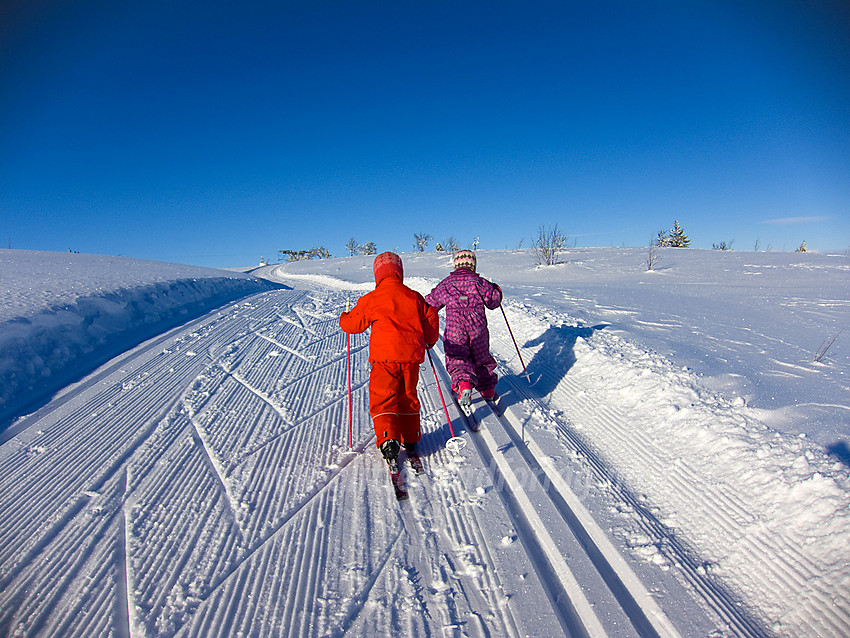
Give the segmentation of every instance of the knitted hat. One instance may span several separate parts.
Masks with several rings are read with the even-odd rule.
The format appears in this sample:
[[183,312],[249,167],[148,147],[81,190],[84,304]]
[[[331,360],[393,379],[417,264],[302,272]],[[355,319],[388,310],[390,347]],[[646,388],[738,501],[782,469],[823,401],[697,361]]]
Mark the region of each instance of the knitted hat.
[[383,252],[374,259],[373,270],[376,284],[381,282],[384,278],[390,275],[395,275],[403,280],[403,267],[401,258],[396,254],[392,252]]
[[454,255],[453,260],[455,269],[460,268],[467,268],[473,271],[476,269],[476,258],[474,252],[470,250],[459,250]]

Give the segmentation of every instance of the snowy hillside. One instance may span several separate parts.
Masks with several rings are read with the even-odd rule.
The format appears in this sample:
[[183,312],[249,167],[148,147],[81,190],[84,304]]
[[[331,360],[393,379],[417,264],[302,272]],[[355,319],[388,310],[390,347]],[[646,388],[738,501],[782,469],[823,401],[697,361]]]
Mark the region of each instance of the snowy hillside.
[[72,378],[145,339],[205,311],[248,293],[272,288],[263,280],[227,271],[105,256],[13,250],[0,250],[0,426],[15,411],[60,388]]
[[[359,257],[270,266],[252,272],[283,286],[257,284],[257,277],[199,275],[196,268],[94,258],[44,278],[26,265],[45,255],[2,250],[3,277],[17,282],[7,298],[19,307],[0,326],[0,343],[43,341],[42,327],[65,330],[63,322],[31,319],[73,306],[82,325],[93,325],[117,287],[168,316],[186,280],[204,277],[192,302],[220,305],[227,296],[247,295],[173,328],[153,321],[132,324],[121,338],[134,345],[0,433],[0,635],[249,636],[467,636],[580,635],[647,636],[842,636],[850,634],[850,516],[848,373],[850,362],[850,260],[842,255],[666,250],[651,273],[640,249],[577,249],[555,267],[537,267],[527,251],[480,251],[479,271],[505,289],[504,313],[490,312],[491,348],[499,363],[499,413],[478,400],[474,417],[483,429],[473,434],[449,397],[439,346],[420,371],[426,475],[407,474],[411,500],[396,503],[375,445],[367,410],[367,335],[352,336],[353,450],[348,446],[347,344],[335,321],[346,303],[371,288],[371,258]],[[403,254],[407,284],[425,293],[449,271],[446,255]],[[25,347],[2,349],[8,368],[52,373],[48,358]],[[458,453],[445,449],[452,431],[468,442]],[[446,421],[436,380],[449,400],[450,425]],[[77,358],[63,374],[90,369]]]

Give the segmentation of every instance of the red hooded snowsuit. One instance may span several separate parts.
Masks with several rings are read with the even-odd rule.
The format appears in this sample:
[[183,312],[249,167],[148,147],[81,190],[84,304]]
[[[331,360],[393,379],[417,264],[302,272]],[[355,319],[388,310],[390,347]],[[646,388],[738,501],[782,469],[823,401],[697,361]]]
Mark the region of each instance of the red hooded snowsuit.
[[339,325],[346,333],[361,333],[371,327],[369,346],[369,360],[371,364],[369,387],[370,411],[375,431],[378,448],[386,439],[397,439],[403,444],[416,444],[420,438],[420,403],[416,392],[419,375],[419,365],[423,362],[426,348],[434,345],[439,337],[439,317],[437,311],[426,303],[422,295],[403,284],[403,270],[400,258],[392,253],[383,253],[376,258],[374,267],[376,283],[376,289],[360,298],[354,308],[340,316]]

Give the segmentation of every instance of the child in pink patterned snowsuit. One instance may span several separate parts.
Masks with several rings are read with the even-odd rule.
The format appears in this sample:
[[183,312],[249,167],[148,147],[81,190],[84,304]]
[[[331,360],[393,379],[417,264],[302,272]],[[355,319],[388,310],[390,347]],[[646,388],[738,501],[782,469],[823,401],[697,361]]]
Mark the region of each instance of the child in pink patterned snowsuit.
[[476,264],[475,254],[469,250],[460,250],[454,256],[454,271],[437,285],[425,298],[427,302],[438,310],[446,306],[446,315],[443,341],[447,370],[452,378],[452,388],[461,398],[461,405],[468,405],[472,389],[476,387],[483,397],[489,399],[494,397],[497,378],[495,373],[496,363],[489,350],[489,333],[485,308],[494,309],[500,306],[502,299],[502,292],[499,286],[483,278],[475,272]]

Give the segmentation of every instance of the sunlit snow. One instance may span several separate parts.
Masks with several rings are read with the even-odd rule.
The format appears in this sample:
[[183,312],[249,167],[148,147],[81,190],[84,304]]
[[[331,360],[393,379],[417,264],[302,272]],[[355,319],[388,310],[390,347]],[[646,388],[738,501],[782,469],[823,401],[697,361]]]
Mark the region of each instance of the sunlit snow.
[[[450,397],[439,345],[420,370],[425,476],[405,470],[411,499],[397,503],[375,446],[368,411],[367,335],[344,336],[335,322],[347,303],[372,288],[370,256],[263,266],[246,274],[119,258],[0,250],[0,625],[0,635],[125,636],[509,636],[566,634],[580,624],[589,635],[841,636],[850,634],[850,382],[850,260],[847,255],[666,250],[650,272],[643,249],[589,248],[564,251],[557,266],[539,266],[528,250],[478,251],[479,272],[505,289],[504,311],[490,311],[491,349],[499,362],[499,415],[478,399],[475,414],[483,430],[472,434]],[[406,282],[424,294],[449,272],[449,257],[434,252],[403,254]],[[451,430],[470,443],[457,454],[445,449]],[[349,425],[347,360],[351,352],[352,419]],[[436,383],[448,400],[449,428]]]

